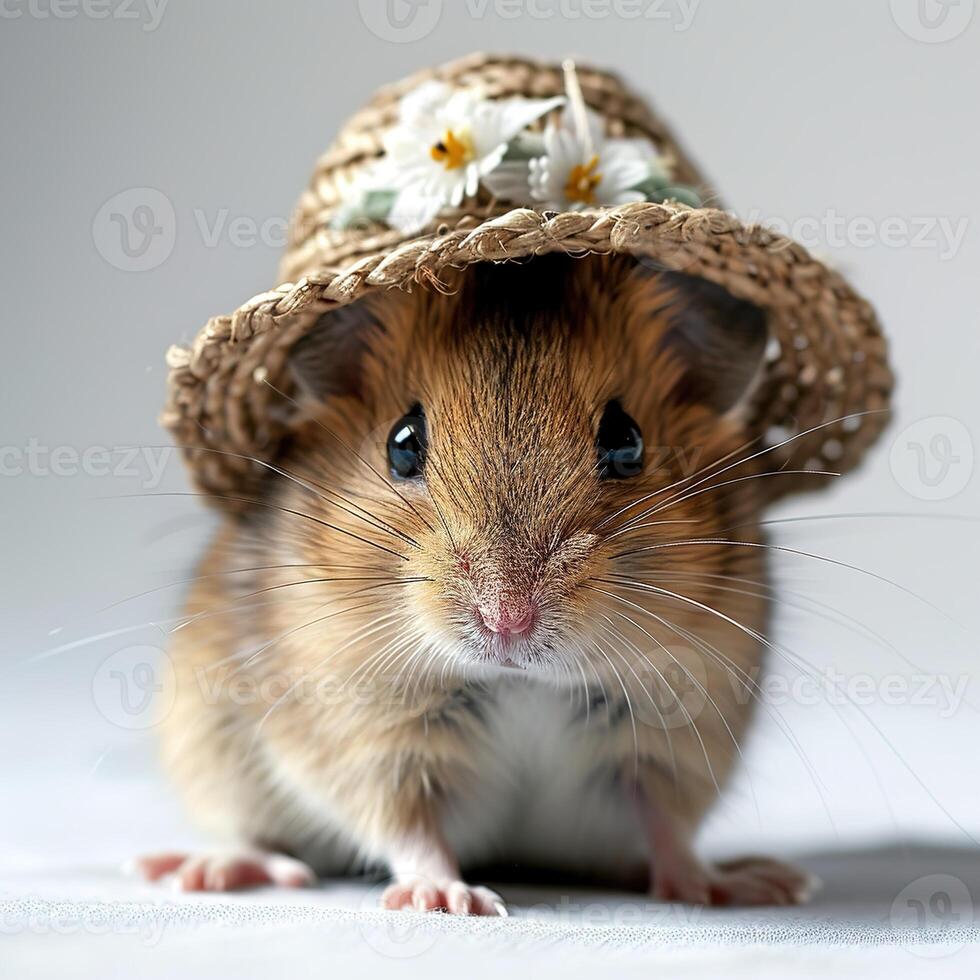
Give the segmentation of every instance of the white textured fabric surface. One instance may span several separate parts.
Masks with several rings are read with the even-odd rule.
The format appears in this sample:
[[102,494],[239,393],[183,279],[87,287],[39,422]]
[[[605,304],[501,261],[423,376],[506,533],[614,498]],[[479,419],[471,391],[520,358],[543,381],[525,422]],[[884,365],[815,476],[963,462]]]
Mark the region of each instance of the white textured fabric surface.
[[[36,726],[36,708],[10,709],[24,755],[49,747],[48,765],[22,768],[4,785],[9,804],[0,809],[0,836],[5,841],[0,888],[0,971],[1,977],[260,977],[279,972],[292,978],[323,976],[326,970],[346,977],[379,976],[392,967],[409,976],[441,976],[463,971],[470,977],[549,974],[592,975],[600,968],[628,978],[667,969],[670,976],[804,976],[933,975],[975,977],[980,969],[980,927],[974,924],[973,896],[980,895],[980,855],[967,847],[936,844],[890,846],[813,844],[818,838],[802,826],[796,830],[804,848],[778,847],[819,876],[825,885],[810,907],[789,910],[703,910],[657,904],[636,896],[501,885],[514,913],[508,920],[481,920],[376,911],[377,885],[334,880],[308,891],[259,890],[248,894],[211,897],[188,896],[126,878],[118,869],[125,858],[142,850],[199,843],[183,822],[171,793],[154,768],[150,738],[120,740],[97,755],[94,768],[77,765],[93,729],[66,725],[62,702],[61,725]],[[730,851],[745,847],[721,822],[718,837]]]
[[7,877],[1,902],[4,976],[165,977],[187,974],[237,978],[269,975],[273,969],[293,977],[322,976],[328,967],[349,976],[377,976],[391,965],[410,975],[446,975],[464,967],[469,976],[489,976],[503,968],[522,977],[546,969],[586,973],[603,966],[627,977],[668,964],[672,976],[729,974],[759,976],[868,976],[870,971],[912,976],[941,967],[943,976],[976,976],[980,965],[980,930],[967,918],[925,931],[897,917],[887,898],[900,893],[903,882],[944,867],[980,888],[980,861],[964,853],[920,848],[812,859],[807,863],[822,873],[826,882],[822,896],[807,910],[757,912],[700,910],[659,905],[625,896],[522,888],[503,889],[515,912],[508,920],[459,919],[448,916],[376,912],[376,887],[331,881],[302,894],[268,889],[248,895],[200,899],[124,880],[112,869],[61,868]]
[[[181,814],[175,794],[156,769],[154,729],[129,701],[142,693],[143,677],[125,673],[127,642],[163,644],[152,623],[143,634],[118,633],[118,628],[161,613],[125,607],[110,617],[12,645],[16,654],[0,682],[0,722],[5,730],[0,821],[0,977],[231,977],[380,976],[391,967],[408,976],[591,975],[614,964],[617,976],[822,976],[980,976],[980,930],[973,903],[980,895],[980,824],[965,746],[976,745],[980,699],[970,690],[963,702],[869,699],[860,708],[829,705],[826,692],[778,698],[761,715],[746,748],[746,765],[701,834],[702,849],[723,857],[762,852],[798,861],[825,881],[813,904],[798,910],[714,911],[659,905],[634,896],[500,886],[514,913],[504,922],[376,912],[377,890],[365,884],[332,881],[305,893],[272,890],[215,898],[184,896],[122,877],[118,868],[136,853],[204,845]],[[849,677],[891,678],[894,659],[843,644],[828,626],[782,617],[780,634],[807,650],[814,663],[846,663]],[[925,663],[971,642],[913,605],[892,624],[898,605],[881,610],[887,629]],[[870,619],[855,596],[835,590],[835,602],[853,598],[852,615]],[[792,727],[795,745],[775,725],[774,710]]]

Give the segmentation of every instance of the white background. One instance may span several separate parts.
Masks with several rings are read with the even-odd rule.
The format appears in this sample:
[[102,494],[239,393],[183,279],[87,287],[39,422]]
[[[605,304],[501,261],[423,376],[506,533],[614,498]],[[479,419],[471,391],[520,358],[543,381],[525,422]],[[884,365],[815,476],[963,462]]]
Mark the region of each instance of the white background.
[[[108,670],[140,660],[132,646],[165,647],[165,627],[151,625],[175,614],[180,588],[103,608],[149,588],[189,576],[213,523],[194,499],[124,496],[187,487],[176,453],[167,463],[158,486],[143,465],[134,474],[98,475],[64,461],[27,461],[30,446],[80,452],[98,447],[157,446],[169,441],[154,421],[163,401],[165,347],[274,283],[282,223],[331,135],[380,83],[477,48],[579,58],[618,69],[652,97],[736,212],[790,225],[845,272],[880,311],[899,381],[896,420],[861,471],[824,494],[794,499],[772,517],[876,512],[918,515],[776,525],[773,541],[832,557],[889,578],[928,603],[860,572],[784,555],[777,564],[787,583],[884,636],[885,646],[820,617],[784,609],[777,620],[777,637],[820,668],[834,667],[868,704],[837,709],[802,697],[780,707],[816,772],[816,782],[772,720],[762,717],[749,751],[748,769],[705,832],[705,846],[725,852],[738,846],[806,854],[858,853],[900,838],[970,849],[980,838],[975,751],[980,737],[980,713],[964,703],[937,702],[935,684],[967,685],[965,696],[980,708],[976,549],[980,541],[972,447],[980,438],[980,397],[977,394],[980,239],[979,18],[964,22],[974,0],[964,0],[931,32],[916,16],[916,3],[701,0],[697,5],[538,0],[529,4],[428,1],[403,34],[384,15],[385,4],[169,0],[163,7],[108,5],[111,17],[97,20],[81,2],[54,15],[47,3],[8,0],[0,21],[4,354],[0,384],[0,716],[9,729],[3,754],[3,862],[23,871],[90,864],[106,869],[138,847],[168,846],[190,836],[167,789],[154,776],[153,731],[132,729]],[[107,214],[149,201],[163,233],[143,259],[126,259]],[[925,448],[932,478],[939,474],[945,435],[953,457],[936,487],[919,480],[911,442]],[[45,650],[146,623],[42,659]],[[932,704],[915,704],[908,690],[930,683]],[[634,9],[663,16],[628,19]]]

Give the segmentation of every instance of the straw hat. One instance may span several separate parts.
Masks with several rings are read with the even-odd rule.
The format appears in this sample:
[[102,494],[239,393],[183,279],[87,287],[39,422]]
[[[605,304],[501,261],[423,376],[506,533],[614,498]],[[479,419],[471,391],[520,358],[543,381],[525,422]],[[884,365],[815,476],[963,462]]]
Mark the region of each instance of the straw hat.
[[[750,423],[762,446],[795,437],[772,453],[774,467],[843,471],[852,468],[885,425],[892,382],[884,340],[872,308],[838,275],[793,241],[761,226],[746,225],[719,207],[717,198],[662,121],[614,75],[590,68],[543,64],[522,58],[475,55],[386,86],[348,122],[331,148],[321,157],[293,217],[280,285],[251,299],[230,315],[211,318],[189,348],[173,347],[168,353],[168,397],[162,420],[184,452],[195,483],[225,509],[246,509],[266,470],[251,457],[273,463],[298,414],[287,359],[290,349],[325,313],[378,288],[438,288],[454,268],[548,253],[630,253],[645,263],[709,280],[766,311],[770,333],[763,378],[755,390]],[[821,477],[807,475],[766,482],[774,495],[820,482]]]

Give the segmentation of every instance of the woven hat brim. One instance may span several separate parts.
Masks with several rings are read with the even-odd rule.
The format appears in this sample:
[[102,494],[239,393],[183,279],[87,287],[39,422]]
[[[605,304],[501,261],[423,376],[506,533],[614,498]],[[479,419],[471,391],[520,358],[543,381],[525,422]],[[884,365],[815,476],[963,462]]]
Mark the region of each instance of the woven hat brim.
[[853,468],[887,423],[893,377],[887,362],[886,344],[873,309],[838,273],[810,255],[801,245],[762,226],[745,224],[727,212],[711,208],[693,209],[671,204],[635,203],[608,209],[555,213],[518,208],[474,226],[421,237],[358,257],[344,266],[325,267],[252,298],[232,314],[211,319],[189,347],[170,348],[167,402],[161,421],[185,453],[195,484],[228,511],[246,509],[268,471],[258,460],[273,464],[297,417],[294,383],[286,363],[290,349],[327,312],[380,288],[439,288],[449,273],[479,262],[502,262],[556,251],[573,255],[630,254],[655,267],[701,277],[766,311],[771,332],[766,364],[751,407],[750,428],[760,448],[789,440],[771,452],[767,468],[810,471],[764,482],[769,500],[826,481],[814,471],[844,472]]

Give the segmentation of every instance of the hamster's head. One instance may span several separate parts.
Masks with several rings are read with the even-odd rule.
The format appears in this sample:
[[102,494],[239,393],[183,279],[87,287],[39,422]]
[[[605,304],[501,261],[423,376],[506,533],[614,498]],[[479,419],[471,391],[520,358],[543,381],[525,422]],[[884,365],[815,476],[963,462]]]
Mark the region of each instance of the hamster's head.
[[379,617],[394,618],[404,654],[419,657],[435,669],[524,669],[571,677],[610,658],[607,638],[627,628],[621,618],[652,632],[661,627],[639,616],[659,587],[702,601],[711,574],[724,572],[737,557],[699,544],[723,537],[756,514],[753,480],[713,486],[750,470],[704,479],[746,447],[743,407],[763,357],[767,332],[763,313],[703,280],[657,271],[627,258],[545,256],[525,262],[471,266],[444,290],[380,291],[325,316],[292,352],[291,364],[310,411],[282,462],[288,507],[314,518],[279,522],[303,562],[358,568],[378,586],[350,583],[347,594],[373,595]]

